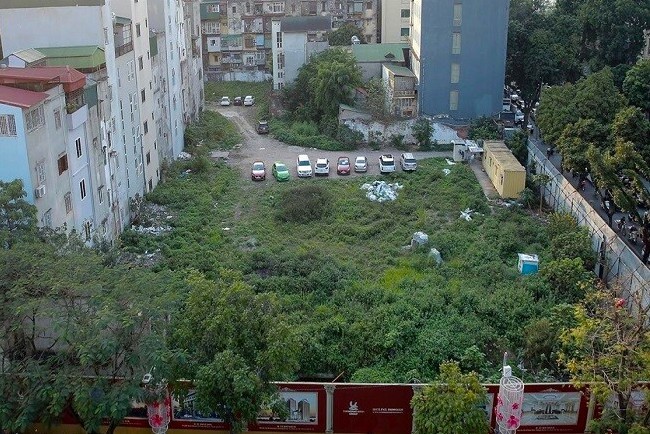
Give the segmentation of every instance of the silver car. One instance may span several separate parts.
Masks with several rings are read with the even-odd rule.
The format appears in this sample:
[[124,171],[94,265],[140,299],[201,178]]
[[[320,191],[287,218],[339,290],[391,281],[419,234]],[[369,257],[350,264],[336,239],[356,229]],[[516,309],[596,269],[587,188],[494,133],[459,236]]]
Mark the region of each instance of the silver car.
[[368,168],[367,159],[365,156],[358,156],[355,158],[354,167],[354,171],[358,173],[365,172],[367,172]]

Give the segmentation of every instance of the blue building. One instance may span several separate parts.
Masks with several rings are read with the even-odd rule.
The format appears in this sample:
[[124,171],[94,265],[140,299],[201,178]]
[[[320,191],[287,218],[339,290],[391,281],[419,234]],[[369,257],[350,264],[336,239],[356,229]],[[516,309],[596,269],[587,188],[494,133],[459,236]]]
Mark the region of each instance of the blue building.
[[421,115],[447,115],[456,119],[467,119],[497,114],[501,111],[506,59],[509,6],[509,0],[414,0],[412,4],[411,53],[411,67],[418,80],[418,104]]

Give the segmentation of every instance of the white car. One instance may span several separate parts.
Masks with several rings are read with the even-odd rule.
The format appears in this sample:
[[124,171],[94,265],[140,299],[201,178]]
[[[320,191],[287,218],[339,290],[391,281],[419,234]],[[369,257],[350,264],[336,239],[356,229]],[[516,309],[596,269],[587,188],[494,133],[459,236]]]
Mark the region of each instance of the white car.
[[394,158],[392,154],[385,154],[380,156],[379,161],[379,167],[380,173],[387,173],[394,172],[395,170],[395,162]]
[[402,153],[400,157],[400,164],[403,171],[415,171],[417,168],[417,162],[415,158],[412,153]]
[[220,101],[220,105],[223,106],[230,106],[231,104],[230,98],[227,96],[223,96],[221,100]]
[[319,158],[316,162],[314,169],[314,174],[317,175],[325,175],[325,176],[329,175],[330,168],[329,165],[329,160],[324,158]]
[[311,163],[308,156],[304,154],[298,155],[296,166],[297,164],[297,173],[298,177],[312,177],[312,168]]
[[364,156],[358,156],[355,158],[354,167],[354,171],[357,172],[367,172],[368,168],[367,162],[367,158]]
[[524,120],[524,114],[521,110],[517,110],[515,113],[515,123],[522,123]]
[[244,99],[243,105],[246,106],[250,106],[254,105],[255,101],[255,99],[254,97],[249,95],[248,97],[247,95]]

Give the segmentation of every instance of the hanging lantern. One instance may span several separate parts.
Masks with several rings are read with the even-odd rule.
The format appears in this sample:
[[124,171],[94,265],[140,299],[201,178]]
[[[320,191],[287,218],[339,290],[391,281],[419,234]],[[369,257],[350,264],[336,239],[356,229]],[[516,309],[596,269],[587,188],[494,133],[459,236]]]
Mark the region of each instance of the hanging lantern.
[[154,434],[166,434],[170,420],[171,408],[171,400],[169,394],[165,394],[165,396],[159,400],[147,404],[147,414],[149,423]]
[[497,400],[497,405],[495,408],[496,420],[501,432],[506,433],[514,433],[521,423],[523,399],[524,397],[524,385],[522,380],[512,375],[511,367],[506,364],[507,360],[507,352],[504,356],[504,363],[502,376],[500,380],[500,385]]

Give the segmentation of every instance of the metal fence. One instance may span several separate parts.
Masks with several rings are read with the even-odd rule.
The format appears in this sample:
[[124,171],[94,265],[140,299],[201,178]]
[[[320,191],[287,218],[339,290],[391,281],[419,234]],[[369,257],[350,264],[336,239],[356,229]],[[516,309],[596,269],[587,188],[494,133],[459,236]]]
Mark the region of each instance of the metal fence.
[[544,201],[557,212],[565,212],[573,215],[579,224],[586,227],[590,232],[593,250],[598,252],[598,260],[594,271],[599,277],[610,283],[616,282],[631,294],[642,296],[642,305],[647,307],[650,303],[650,270],[637,255],[619,236],[598,213],[592,206],[548,159],[544,153],[529,140],[528,144],[529,158],[529,167],[535,166],[538,174],[545,173],[551,178],[544,191]]

